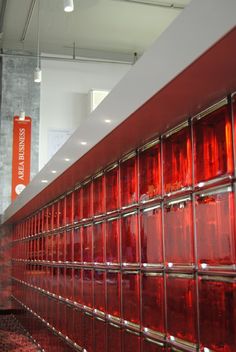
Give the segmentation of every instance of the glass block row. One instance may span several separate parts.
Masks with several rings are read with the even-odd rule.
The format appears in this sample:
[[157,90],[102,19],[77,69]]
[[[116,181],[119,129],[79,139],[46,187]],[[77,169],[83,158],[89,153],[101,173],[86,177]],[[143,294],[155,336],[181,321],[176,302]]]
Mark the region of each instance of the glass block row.
[[[235,195],[230,185],[219,189],[209,189],[194,195],[194,203],[191,195],[165,202],[163,208],[161,204],[124,214],[118,217],[109,218],[100,222],[90,223],[64,231],[54,233],[16,242],[13,248],[13,258],[34,261],[61,262],[71,262],[81,264],[115,266],[119,265],[126,266],[140,265],[144,267],[161,267],[165,266],[169,268],[182,267],[194,268],[195,262],[199,269],[221,268],[235,270],[236,260],[235,211]],[[195,224],[195,236],[194,233],[194,222]]]
[[[117,280],[112,277],[106,280],[110,286],[107,300],[108,304],[107,315],[101,318],[94,312],[89,312],[69,305],[62,301],[44,294],[39,291],[17,282],[14,286],[14,295],[26,305],[36,312],[59,331],[68,336],[75,342],[93,352],[93,321],[98,320],[109,325],[117,327],[121,334],[121,328],[130,329],[135,332],[132,336],[140,336],[139,331],[155,340],[159,335],[150,335],[155,331],[166,336],[167,340],[180,345],[197,344],[200,332],[200,347],[212,351],[221,352],[234,351],[236,344],[235,324],[236,314],[235,308],[236,300],[236,279],[228,277],[200,276],[198,280],[192,275],[181,275],[167,274],[166,279],[166,306],[164,296],[164,279],[162,275],[155,273],[144,273],[142,279],[142,294],[140,298],[139,274],[124,272],[122,276],[122,308],[118,307],[117,302],[118,298],[115,293]],[[123,319],[118,323],[111,320],[109,314],[115,315],[121,309]],[[197,314],[197,299],[196,288],[197,282],[199,287],[199,324],[200,330],[198,333]],[[81,341],[81,329],[85,329],[87,336],[87,343]],[[133,329],[132,325],[128,326],[130,322],[141,325],[140,329]],[[126,345],[131,352],[133,347],[131,339]],[[101,297],[104,293],[102,289],[97,294]],[[85,320],[81,321],[82,316],[86,316]],[[97,285],[95,292],[100,289]]]
[[186,191],[194,187],[198,189],[204,186],[208,182],[212,184],[232,178],[234,171],[231,108],[225,99],[208,113],[200,114],[192,120],[191,126],[187,122],[162,136],[159,140],[150,143],[125,157],[118,162],[83,183],[76,189],[47,206],[21,223],[15,226],[14,234],[15,238],[31,236],[38,233],[50,231],[86,219],[108,213],[140,203],[144,203],[153,199]]

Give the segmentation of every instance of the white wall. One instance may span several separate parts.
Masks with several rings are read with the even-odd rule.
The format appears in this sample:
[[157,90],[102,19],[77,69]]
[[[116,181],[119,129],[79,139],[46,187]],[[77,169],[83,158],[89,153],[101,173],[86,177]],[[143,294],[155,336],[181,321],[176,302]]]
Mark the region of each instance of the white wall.
[[42,60],[42,66],[41,100],[40,105],[40,124],[39,147],[39,170],[48,162],[48,132],[54,130],[69,130],[72,132],[79,126],[80,122],[88,116],[89,106],[89,98],[88,94],[91,89],[111,90],[129,70],[130,65],[126,64],[99,63],[91,62],[81,63],[49,60]]

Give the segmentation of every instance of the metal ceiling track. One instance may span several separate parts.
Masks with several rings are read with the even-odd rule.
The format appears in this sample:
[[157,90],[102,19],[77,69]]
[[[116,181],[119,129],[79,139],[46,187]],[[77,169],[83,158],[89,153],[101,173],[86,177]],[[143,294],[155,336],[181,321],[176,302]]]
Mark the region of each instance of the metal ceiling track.
[[22,42],[24,42],[29,26],[32,16],[35,5],[37,0],[31,0],[31,1],[29,9],[26,20],[22,34],[20,40]]
[[0,12],[0,36],[2,36],[3,32],[4,18],[7,4],[7,0],[3,0],[2,3],[1,9]]
[[156,0],[120,0],[118,1],[123,1],[133,3],[143,4],[144,5],[155,6],[173,9],[184,9],[186,5],[182,4],[178,4],[173,2],[164,2]]

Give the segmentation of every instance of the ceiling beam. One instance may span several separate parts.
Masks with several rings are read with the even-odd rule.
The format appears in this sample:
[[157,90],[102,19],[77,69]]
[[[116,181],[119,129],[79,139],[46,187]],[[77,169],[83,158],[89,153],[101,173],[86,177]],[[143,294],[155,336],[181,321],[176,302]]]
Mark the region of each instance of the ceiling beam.
[[28,13],[26,19],[26,20],[22,34],[20,40],[22,42],[24,42],[27,32],[29,27],[33,12],[35,5],[37,0],[31,0],[31,2]]
[[186,5],[182,4],[178,4],[173,2],[166,2],[155,0],[118,0],[120,1],[124,1],[132,3],[136,3],[144,5],[155,6],[168,8],[173,9],[184,9]]

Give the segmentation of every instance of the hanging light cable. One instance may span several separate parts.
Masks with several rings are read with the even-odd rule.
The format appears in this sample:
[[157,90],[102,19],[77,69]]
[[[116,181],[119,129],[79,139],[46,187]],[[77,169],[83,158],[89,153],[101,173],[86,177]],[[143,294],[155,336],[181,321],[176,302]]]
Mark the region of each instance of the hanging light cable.
[[37,25],[37,64],[36,68],[34,72],[34,82],[40,83],[42,78],[42,72],[40,66],[40,59],[39,42],[40,24],[39,18],[40,0],[38,0],[38,8]]
[[66,12],[70,12],[74,11],[74,4],[73,0],[64,0],[64,11]]

